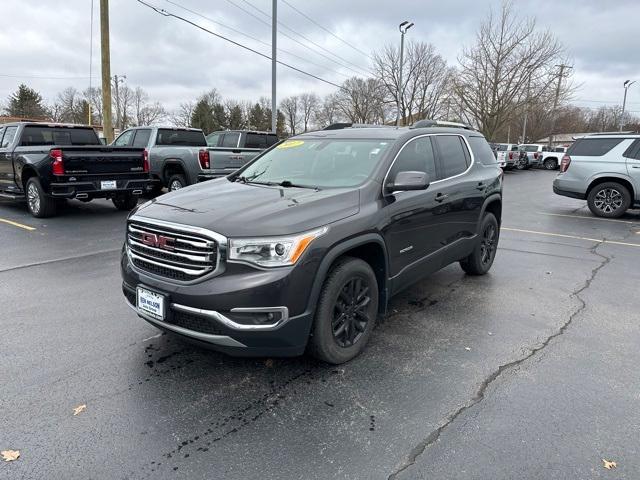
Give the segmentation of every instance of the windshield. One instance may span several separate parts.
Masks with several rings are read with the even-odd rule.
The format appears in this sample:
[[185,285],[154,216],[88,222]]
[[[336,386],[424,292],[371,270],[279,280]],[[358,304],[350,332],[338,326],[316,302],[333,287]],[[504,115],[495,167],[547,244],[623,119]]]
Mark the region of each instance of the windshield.
[[346,139],[306,139],[304,140],[288,140],[265,154],[240,173],[240,179],[248,182],[270,184],[281,184],[285,181],[285,185],[319,188],[342,187],[351,187],[361,184],[370,174],[392,142],[385,139],[368,140]]

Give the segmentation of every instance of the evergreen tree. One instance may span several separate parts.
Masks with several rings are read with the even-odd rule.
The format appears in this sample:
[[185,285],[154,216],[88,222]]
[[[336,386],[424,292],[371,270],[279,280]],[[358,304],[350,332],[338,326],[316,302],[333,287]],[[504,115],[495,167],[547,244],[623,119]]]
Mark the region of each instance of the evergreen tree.
[[9,96],[6,110],[6,114],[10,116],[32,118],[39,119],[43,118],[48,119],[49,113],[43,102],[41,95],[36,91],[23,84],[20,84],[16,92]]
[[242,108],[238,105],[234,105],[229,109],[228,126],[231,130],[243,129],[245,125],[245,120],[243,115]]
[[213,107],[213,113],[214,123],[216,127],[215,130],[224,130],[228,128],[228,120],[225,109],[224,105],[220,103],[216,103]]
[[264,130],[265,118],[264,112],[262,108],[259,103],[256,103],[249,112],[248,123],[248,128],[259,130]]
[[213,108],[210,104],[207,99],[203,97],[197,103],[193,111],[191,119],[191,124],[194,128],[198,128],[202,129],[205,135],[206,135],[217,129],[216,128]]

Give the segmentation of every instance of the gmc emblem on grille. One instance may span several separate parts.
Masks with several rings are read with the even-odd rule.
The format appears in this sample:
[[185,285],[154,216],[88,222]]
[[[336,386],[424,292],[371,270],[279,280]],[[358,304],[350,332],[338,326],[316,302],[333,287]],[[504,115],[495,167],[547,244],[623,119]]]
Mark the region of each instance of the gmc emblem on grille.
[[174,250],[176,238],[168,237],[162,235],[152,234],[154,233],[143,232],[141,238],[142,243],[149,246],[163,249],[168,250]]

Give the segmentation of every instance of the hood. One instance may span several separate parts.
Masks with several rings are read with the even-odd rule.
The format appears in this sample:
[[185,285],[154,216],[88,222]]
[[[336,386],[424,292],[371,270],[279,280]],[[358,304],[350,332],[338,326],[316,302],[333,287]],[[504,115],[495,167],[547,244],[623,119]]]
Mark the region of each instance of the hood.
[[205,228],[229,237],[269,236],[297,233],[325,225],[356,214],[359,210],[359,191],[355,189],[334,189],[318,190],[290,187],[265,186],[232,182],[225,178],[221,178],[192,186],[163,195],[142,206],[135,212],[135,216],[144,217]]

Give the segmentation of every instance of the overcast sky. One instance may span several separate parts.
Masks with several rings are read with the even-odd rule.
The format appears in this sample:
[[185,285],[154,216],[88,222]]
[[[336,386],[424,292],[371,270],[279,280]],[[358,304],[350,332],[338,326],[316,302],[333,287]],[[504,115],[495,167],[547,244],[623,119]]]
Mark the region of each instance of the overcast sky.
[[[406,19],[416,23],[407,36],[412,39],[431,42],[442,56],[453,66],[463,46],[473,42],[476,30],[491,8],[499,8],[499,1],[481,0],[401,0],[387,1],[357,0],[286,0],[291,4],[342,39],[352,43],[352,48],[303,17],[279,0],[280,33],[278,46],[298,57],[280,51],[281,60],[335,83],[370,68],[368,53],[390,42],[399,42],[398,23]],[[126,75],[129,86],[143,86],[153,98],[172,108],[215,86],[225,98],[252,99],[270,95],[270,62],[176,19],[161,16],[135,0],[111,0],[111,74]],[[539,28],[552,30],[563,43],[574,62],[574,80],[582,85],[575,95],[575,104],[595,108],[605,103],[621,103],[624,79],[639,79],[629,92],[628,109],[640,113],[640,30],[637,26],[640,13],[640,0],[619,0],[612,2],[597,0],[515,0],[514,7],[519,16],[536,16]],[[68,86],[84,89],[88,86],[89,69],[91,0],[0,0],[0,104],[23,82],[39,90],[48,102],[53,100],[58,92]],[[270,19],[259,10],[270,13],[272,0],[145,0],[264,53],[270,54]],[[279,66],[278,75],[278,98],[307,90],[328,94],[336,88]],[[94,0],[93,71],[95,85],[100,82],[99,0]],[[313,52],[288,38],[284,34],[307,43],[286,27],[303,35],[325,49],[312,46]],[[182,6],[220,23],[215,24],[184,10]],[[251,39],[218,24],[223,24],[260,41]],[[253,17],[233,4],[253,13]]]

